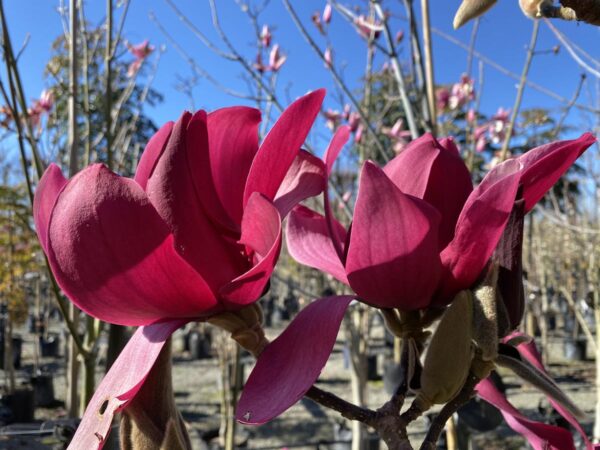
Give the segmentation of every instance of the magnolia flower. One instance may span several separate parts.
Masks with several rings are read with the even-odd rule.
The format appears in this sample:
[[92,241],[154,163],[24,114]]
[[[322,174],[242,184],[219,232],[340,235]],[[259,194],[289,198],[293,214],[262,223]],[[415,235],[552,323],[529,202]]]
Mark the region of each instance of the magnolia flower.
[[34,104],[41,110],[46,113],[52,110],[54,103],[54,95],[52,90],[43,90],[41,94],[39,99]]
[[261,118],[258,110],[245,107],[224,108],[213,112],[184,113],[176,123],[167,123],[152,138],[145,149],[133,179],[118,176],[101,164],[91,165],[69,180],[65,179],[56,165],[51,165],[40,181],[34,200],[34,219],[40,242],[59,285],[72,302],[92,316],[111,323],[139,327],[98,388],[90,403],[71,445],[75,448],[101,448],[109,431],[113,415],[127,406],[140,389],[167,339],[178,328],[189,321],[214,319],[226,311],[234,312],[257,301],[264,291],[281,249],[281,221],[296,203],[321,191],[324,166],[319,159],[300,149],[321,107],[325,91],[319,90],[300,98],[286,109],[259,147],[258,129]]
[[450,101],[450,92],[447,88],[443,87],[444,88],[438,88],[436,91],[436,102],[438,111],[442,112],[447,109],[448,109]]
[[272,35],[268,25],[264,24],[262,28],[260,36],[262,45],[266,48],[268,48],[269,47],[271,43]]
[[281,55],[279,51],[279,44],[275,44],[272,49],[270,53],[269,60],[269,69],[273,71],[273,72],[277,72],[285,62],[287,57],[285,55]]
[[325,111],[324,111],[323,115],[325,116],[326,120],[326,125],[329,129],[334,130],[336,129],[343,117],[343,114],[338,111],[329,109]]
[[328,25],[331,21],[332,15],[332,8],[330,3],[327,3],[324,8],[322,15],[322,22]]
[[[289,253],[300,263],[322,270],[352,288],[358,300],[375,307],[411,311],[448,305],[457,293],[474,285],[493,253],[504,231],[519,192],[526,212],[530,211],[582,152],[596,141],[589,132],[576,140],[556,142],[533,149],[521,157],[499,164],[473,189],[469,172],[451,139],[435,140],[430,134],[417,139],[383,168],[369,161],[363,166],[351,227],[347,229],[334,218],[325,194],[325,216],[300,205],[294,209],[288,222],[287,239]],[[319,298],[302,311],[282,334],[263,351],[246,385],[238,406],[237,417],[241,422],[257,424],[266,422],[284,411],[298,400],[316,380],[331,352],[344,314],[353,296]],[[328,176],[339,152],[348,139],[350,130],[343,126],[335,135],[324,157]]]
[[453,85],[451,89],[449,100],[449,108],[453,110],[460,108],[470,101],[472,101],[475,97],[474,84],[474,80],[466,75],[462,75],[460,82]]
[[327,68],[331,68],[332,66],[332,61],[333,57],[332,55],[332,51],[330,47],[327,47],[324,53],[323,58],[324,56],[325,67]]
[[134,61],[129,65],[127,75],[129,77],[133,77],[137,73],[141,66],[143,62],[154,50],[154,46],[150,45],[148,40],[144,40],[144,41],[140,43],[135,45],[127,44],[128,49],[130,53],[135,57]]
[[316,11],[312,14],[311,19],[312,21],[315,26],[321,34],[325,34],[325,29],[324,31],[323,25],[321,21],[321,16],[318,11]]
[[360,15],[354,19],[354,23],[359,33],[363,38],[368,39],[370,38],[372,33],[374,39],[378,39],[380,35],[383,30],[383,26],[379,20],[375,19],[368,18],[363,15]]

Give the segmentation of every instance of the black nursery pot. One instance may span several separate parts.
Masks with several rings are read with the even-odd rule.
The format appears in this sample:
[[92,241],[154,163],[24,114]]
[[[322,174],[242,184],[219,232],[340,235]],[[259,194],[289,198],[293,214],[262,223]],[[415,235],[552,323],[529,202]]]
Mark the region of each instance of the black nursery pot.
[[34,418],[34,391],[30,388],[25,387],[25,388],[16,389],[13,393],[2,395],[1,401],[11,412],[10,418],[8,419],[8,423],[25,423],[32,422]]
[[47,338],[45,340],[43,337],[39,337],[40,353],[42,357],[58,357],[60,348],[60,335],[55,333],[49,333]]
[[55,402],[53,380],[53,375],[49,373],[41,373],[30,378],[34,389],[34,402],[35,406],[47,407],[52,406]]
[[198,330],[192,330],[189,334],[189,347],[190,357],[193,359],[200,359],[209,358],[211,355],[211,339],[210,334],[206,333],[199,332]]

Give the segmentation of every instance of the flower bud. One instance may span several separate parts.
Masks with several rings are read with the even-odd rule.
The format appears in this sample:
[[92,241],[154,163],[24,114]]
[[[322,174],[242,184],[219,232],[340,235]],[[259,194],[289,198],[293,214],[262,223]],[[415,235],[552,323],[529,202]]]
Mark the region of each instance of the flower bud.
[[421,388],[414,403],[424,412],[434,404],[444,404],[456,396],[463,386],[468,375],[471,364],[473,352],[471,341],[472,335],[472,327],[466,326],[472,322],[473,312],[473,300],[471,292],[466,290],[459,293],[445,312],[430,342],[421,374]]

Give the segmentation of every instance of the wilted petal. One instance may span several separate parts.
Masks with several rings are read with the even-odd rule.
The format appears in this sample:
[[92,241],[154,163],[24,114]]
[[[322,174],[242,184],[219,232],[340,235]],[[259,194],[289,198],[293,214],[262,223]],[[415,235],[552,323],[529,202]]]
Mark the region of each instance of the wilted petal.
[[424,200],[436,208],[441,214],[441,221],[439,235],[439,248],[443,249],[453,238],[457,220],[464,204],[472,190],[472,184],[470,174],[452,140],[448,139],[439,142],[429,133],[412,142],[397,156],[384,167],[384,172],[402,192]]
[[300,400],[317,379],[326,363],[335,343],[341,322],[347,308],[353,297],[349,296],[333,296],[316,300],[300,312],[279,337],[267,346],[258,359],[256,365],[247,381],[237,406],[236,419],[242,423],[255,425],[264,423],[279,415]]
[[[516,346],[516,348],[521,356],[523,358],[543,373],[547,373],[542,363],[541,355],[539,353],[533,340],[528,341],[530,342],[524,342]],[[548,398],[552,405],[581,435],[588,449],[594,448],[583,429],[577,420],[570,411],[551,397]],[[505,341],[519,337],[526,337],[523,333],[516,332],[505,338]]]
[[42,248],[46,254],[48,253],[47,246],[49,222],[53,208],[61,190],[67,183],[59,167],[52,163],[46,170],[41,178],[35,193],[33,205],[33,214],[36,231]]
[[[303,206],[299,206],[292,211],[288,220],[286,234],[288,251],[293,258],[300,263],[323,271],[333,276],[343,283],[348,284],[345,269],[334,248],[325,218],[321,215]],[[346,229],[334,219],[335,227],[339,236],[345,241],[346,237]]]
[[501,392],[500,393],[489,379],[489,378],[480,382],[476,388],[479,397],[490,403],[499,409],[504,417],[508,425],[515,431],[525,437],[535,450],[574,450],[575,448],[571,433],[563,428],[533,421],[524,416],[515,408],[511,405]]
[[524,200],[521,198],[515,202],[507,224],[501,237],[494,255],[494,259],[498,264],[498,287],[502,301],[508,314],[510,330],[516,329],[519,325],[523,316],[525,303],[524,294],[522,263],[522,255],[524,224]]
[[269,199],[273,199],[306,138],[320,109],[326,91],[321,89],[304,96],[294,102],[286,109],[265,138],[252,163],[246,183],[244,194],[244,203],[247,202],[253,192],[260,192]]
[[403,194],[385,174],[384,172],[371,162],[366,162],[362,171],[349,244],[346,269],[351,287],[364,301],[382,307],[409,310],[419,309],[427,306],[438,281],[441,269],[438,246],[437,233],[440,218],[438,212],[422,200]]
[[441,253],[442,263],[444,267],[440,290],[437,295],[436,304],[447,304],[457,292],[470,286],[476,281],[494,251],[508,221],[516,196],[519,185],[520,165],[517,160],[509,160],[493,169],[472,193],[467,200],[457,222],[455,237]]
[[525,200],[525,212],[530,211],[533,207],[568,169],[581,154],[589,147],[596,142],[596,138],[590,133],[585,133],[579,139],[555,142],[538,147],[526,153],[518,158],[524,167],[521,181],[523,188],[523,196]]
[[106,442],[115,414],[125,408],[129,401],[133,399],[143,384],[160,353],[166,341],[176,329],[186,323],[181,321],[170,321],[138,328],[96,390],[86,409],[85,413],[68,448],[76,450],[101,449]]
[[215,307],[217,301],[206,283],[174,250],[172,235],[138,184],[133,180],[119,177],[98,163],[87,168],[70,180],[59,196],[50,220],[48,236],[48,257],[57,282],[70,299],[87,313],[108,322],[126,325],[145,325],[165,318],[198,317]]
[[[208,148],[199,147],[197,152],[190,152],[194,157],[191,163],[192,169],[202,176],[197,177],[200,191],[205,192],[201,197],[208,214],[217,215],[216,219],[228,227],[235,226],[238,232],[242,217],[243,196],[245,184],[254,157],[258,149],[258,129],[261,119],[260,111],[254,108],[244,107],[232,107],[216,110],[207,116]],[[192,148],[195,142],[193,129],[188,129],[188,147]],[[223,210],[229,219],[218,216]]]
[[145,190],[148,179],[151,175],[157,162],[165,148],[172,131],[174,124],[172,121],[162,126],[150,139],[143,152],[137,167],[134,179]]
[[274,203],[283,219],[292,209],[292,208],[307,198],[315,196],[321,193],[323,189],[323,179],[325,176],[325,167],[322,160],[302,149],[294,160],[283,181],[275,197]]
[[[206,126],[206,115],[202,110],[193,116],[185,112],[175,125],[168,143],[151,176],[148,181],[146,191],[150,200],[162,218],[167,223],[175,238],[175,250],[205,278],[214,293],[223,285],[248,269],[247,261],[240,255],[240,247],[232,240],[223,239],[222,231],[217,229],[203,209],[201,198],[208,193],[200,190],[200,185],[197,181],[198,173],[190,164],[190,160],[197,160],[194,154],[208,151],[200,147],[208,144]],[[192,148],[185,147],[190,143],[186,135],[188,127],[193,127],[196,139]]]
[[248,271],[222,287],[219,293],[226,301],[239,305],[246,305],[259,299],[263,293],[272,273],[281,249],[281,217],[272,202],[259,193],[254,193],[250,198],[245,208],[242,223],[242,234],[240,243],[246,246],[249,252],[253,253],[254,264]]

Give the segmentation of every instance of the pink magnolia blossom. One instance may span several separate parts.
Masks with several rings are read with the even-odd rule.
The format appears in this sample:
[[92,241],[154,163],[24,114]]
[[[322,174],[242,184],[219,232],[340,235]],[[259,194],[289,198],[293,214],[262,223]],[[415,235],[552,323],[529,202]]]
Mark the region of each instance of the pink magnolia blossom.
[[43,90],[41,94],[39,99],[35,102],[36,106],[44,112],[48,113],[52,110],[54,103],[54,95],[52,90]]
[[279,48],[279,44],[275,44],[272,49],[270,53],[269,60],[269,69],[273,71],[273,72],[277,72],[282,66],[285,62],[287,58],[285,55],[280,54]]
[[133,77],[139,70],[144,61],[154,50],[154,46],[150,45],[149,40],[145,40],[139,44],[133,45],[127,44],[128,49],[130,53],[135,57],[134,61],[129,65],[127,75],[129,77]]
[[332,62],[333,58],[332,51],[330,47],[327,47],[324,53],[324,57],[325,67],[327,68],[331,68],[332,66]]
[[394,124],[392,128],[385,128],[382,130],[392,141],[393,147],[395,154],[399,154],[407,145],[411,139],[411,135],[410,131],[404,129],[404,120],[400,117]]
[[378,39],[380,35],[383,30],[383,26],[379,20],[375,19],[368,18],[363,15],[361,15],[355,18],[354,23],[359,33],[363,38],[370,39],[372,32],[374,39]]
[[260,36],[262,45],[266,48],[270,47],[271,42],[272,38],[272,34],[268,25],[264,24],[262,28]]
[[450,92],[447,88],[443,87],[436,90],[436,101],[437,109],[441,112],[449,108],[450,100]]
[[[152,138],[145,149],[133,179],[118,176],[101,164],[91,165],[69,180],[65,179],[56,165],[51,165],[40,181],[34,200],[34,218],[40,242],[59,285],[72,302],[92,316],[111,323],[140,327],[103,380],[92,399],[71,445],[83,449],[101,448],[109,431],[113,415],[126,407],[139,390],[169,336],[185,322],[205,319],[224,311],[235,311],[258,300],[267,285],[281,248],[281,221],[292,207],[306,197],[318,194],[323,188],[324,165],[321,160],[300,149],[321,107],[325,91],[319,90],[302,97],[287,108],[259,147],[258,143],[259,111],[249,107],[230,107],[211,112],[184,113],[176,123],[167,123]],[[101,405],[106,402],[103,414],[98,416]]]
[[449,100],[449,108],[453,110],[458,109],[465,105],[467,103],[475,98],[474,83],[473,79],[466,75],[462,75],[460,82],[453,85],[451,89]]
[[[406,149],[382,168],[368,161],[362,169],[352,223],[348,229],[334,218],[329,206],[327,180],[323,180],[325,193],[325,216],[303,206],[296,207],[291,213],[287,229],[288,250],[297,261],[325,272],[352,288],[358,300],[379,308],[395,308],[406,311],[447,305],[459,291],[471,287],[479,277],[493,253],[504,231],[519,192],[524,203],[524,211],[528,212],[584,151],[597,140],[588,133],[575,140],[555,142],[534,149],[522,156],[498,165],[473,189],[469,172],[451,139],[436,140],[428,134],[410,143]],[[316,380],[329,356],[345,311],[353,296],[319,298],[302,311],[284,332],[263,351],[238,403],[237,417],[241,422],[256,424],[263,423],[283,412],[302,396]],[[327,176],[331,173],[334,161],[349,137],[349,127],[341,127],[335,135],[324,157]]]
[[330,3],[327,3],[324,8],[322,15],[322,21],[324,24],[328,24],[331,22],[332,16],[332,8]]
[[343,114],[338,111],[329,109],[325,111],[324,111],[323,115],[325,116],[326,120],[326,125],[329,129],[334,130],[337,128],[343,117]]

